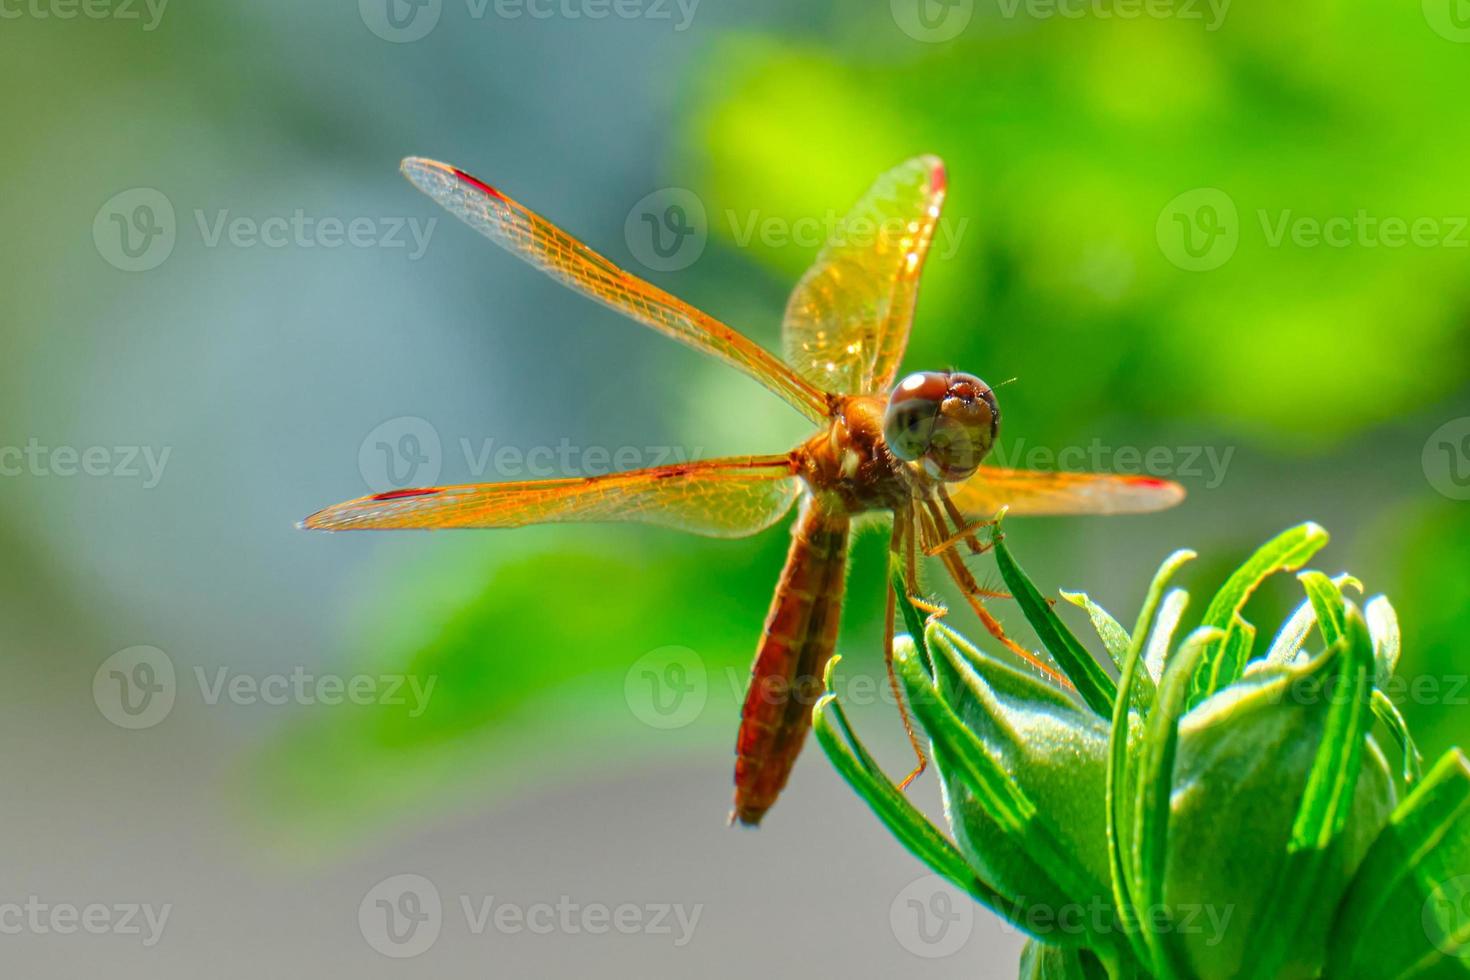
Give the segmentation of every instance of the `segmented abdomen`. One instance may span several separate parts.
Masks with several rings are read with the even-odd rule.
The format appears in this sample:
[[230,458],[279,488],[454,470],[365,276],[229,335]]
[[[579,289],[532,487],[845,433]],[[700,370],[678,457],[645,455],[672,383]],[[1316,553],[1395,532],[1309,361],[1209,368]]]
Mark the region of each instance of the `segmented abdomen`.
[[834,650],[838,633],[850,522],[847,513],[826,508],[817,499],[808,497],[793,528],[790,550],[771,605],[751,673],[736,749],[734,821],[756,825],[783,789],[811,724],[811,709],[822,692],[822,673]]

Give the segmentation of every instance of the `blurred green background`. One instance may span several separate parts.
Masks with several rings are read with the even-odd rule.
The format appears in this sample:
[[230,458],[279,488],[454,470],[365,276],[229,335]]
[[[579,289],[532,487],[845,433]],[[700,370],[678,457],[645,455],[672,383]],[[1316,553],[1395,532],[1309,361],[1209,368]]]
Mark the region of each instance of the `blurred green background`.
[[[1002,387],[1004,462],[1043,465],[1070,447],[1108,469],[1149,468],[1190,488],[1184,506],[1157,517],[1014,522],[1012,547],[1043,587],[1085,589],[1128,622],[1156,563],[1175,547],[1196,547],[1195,602],[1254,546],[1288,525],[1313,518],[1335,535],[1322,563],[1394,598],[1404,625],[1403,674],[1422,683],[1402,704],[1428,755],[1467,741],[1470,501],[1470,119],[1470,25],[1458,0],[1422,4],[911,0],[864,4],[459,0],[67,6],[66,0],[26,0],[0,19],[9,191],[0,196],[0,463],[7,843],[0,848],[14,895],[178,906],[164,939],[147,949],[123,936],[5,935],[0,954],[39,977],[106,965],[111,975],[240,975],[332,968],[385,977],[409,970],[728,975],[805,975],[820,957],[831,971],[1011,976],[1018,939],[977,918],[959,945],[929,944],[904,916],[920,874],[810,750],[763,830],[724,830],[737,705],[787,536],[713,542],[637,525],[434,535],[312,535],[292,525],[321,505],[408,482],[463,482],[598,472],[615,456],[634,462],[786,449],[807,434],[802,419],[746,379],[558,287],[448,218],[394,173],[401,155],[437,156],[481,175],[626,266],[775,348],[786,294],[818,248],[801,230],[840,216],[879,172],[921,151],[945,157],[951,186],[905,366],[970,370]],[[664,935],[470,935],[454,896],[493,893],[515,900],[681,901],[706,907],[692,942],[676,948]],[[884,535],[859,538],[843,625],[841,683],[895,773],[909,765],[879,660]],[[352,916],[376,882],[401,871],[426,875],[444,892],[444,934],[414,962],[383,956]],[[219,679],[295,676],[432,681],[424,703],[344,705],[208,694]],[[109,657],[144,645],[174,669],[171,710],[135,729],[108,717]],[[1259,595],[1251,615],[1268,634],[1298,599],[1284,580]],[[685,207],[675,254],[661,254],[672,202]]]

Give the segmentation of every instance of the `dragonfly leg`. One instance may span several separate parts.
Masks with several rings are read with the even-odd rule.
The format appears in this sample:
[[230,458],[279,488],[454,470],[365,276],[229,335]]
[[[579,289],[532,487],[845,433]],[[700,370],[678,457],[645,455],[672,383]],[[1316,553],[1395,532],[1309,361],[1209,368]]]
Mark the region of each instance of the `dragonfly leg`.
[[972,554],[979,555],[989,550],[993,545],[989,543],[981,545],[976,538],[975,533],[995,524],[995,519],[987,519],[964,524],[956,531],[936,543],[924,546],[925,556],[934,557],[964,541],[970,548]]
[[[1009,598],[1007,594],[993,592],[980,586],[953,548],[942,551],[937,555],[987,631],[1008,650],[1064,689],[1073,689],[1068,679],[1042,656],[1027,649],[1008,636],[1000,622],[990,613],[983,600],[987,598]],[[944,527],[943,515],[931,500],[929,504],[931,525],[942,534]]]
[[[891,587],[886,590],[884,642],[884,660],[888,681],[900,713],[905,732],[916,757],[916,766],[899,784],[899,790],[906,789],[927,767],[928,762],[923,743],[916,731],[893,664],[893,645],[896,610],[896,595]],[[913,602],[912,594],[918,589],[912,512],[895,512],[893,535],[889,546],[894,554],[904,553],[906,557],[906,571],[905,588]]]

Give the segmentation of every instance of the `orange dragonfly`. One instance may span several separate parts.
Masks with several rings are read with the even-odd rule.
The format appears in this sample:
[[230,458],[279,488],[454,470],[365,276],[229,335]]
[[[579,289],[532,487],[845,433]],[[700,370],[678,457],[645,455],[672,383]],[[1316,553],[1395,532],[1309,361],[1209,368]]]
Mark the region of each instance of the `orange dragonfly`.
[[[715,537],[742,537],[768,529],[801,500],[789,550],[757,648],[737,739],[733,821],[756,825],[783,789],[811,724],[811,711],[836,644],[852,520],[875,510],[892,514],[891,545],[910,593],[919,596],[917,551],[937,557],[991,635],[1034,668],[1066,684],[1050,664],[1010,639],[984,603],[1000,594],[983,590],[965,566],[959,544],[983,551],[974,533],[1006,505],[1012,515],[1108,514],[1155,511],[1181,501],[1184,490],[1173,482],[1119,475],[1025,471],[980,465],[996,438],[1001,415],[992,389],[977,377],[959,372],[920,372],[897,378],[915,310],[919,277],[946,195],[946,173],[939,158],[921,155],[883,174],[850,213],[843,228],[864,231],[827,245],[792,293],[782,324],[784,361],[718,320],[626,271],[488,184],[452,166],[421,158],[407,158],[401,169],[414,185],[485,236],[573,289],[749,374],[809,418],[819,430],[797,448],[780,454],[719,458],[592,477],[398,490],[333,505],[304,520],[304,528],[332,530],[516,527],[547,522],[639,521]],[[896,598],[888,588],[884,654],[890,666]],[[924,755],[904,714],[907,729],[923,769]]]

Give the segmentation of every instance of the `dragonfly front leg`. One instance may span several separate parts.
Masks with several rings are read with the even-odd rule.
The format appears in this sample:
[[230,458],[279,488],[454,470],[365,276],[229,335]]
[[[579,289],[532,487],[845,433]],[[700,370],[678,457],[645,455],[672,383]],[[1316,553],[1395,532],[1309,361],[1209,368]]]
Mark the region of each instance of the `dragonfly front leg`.
[[[886,589],[884,641],[884,662],[890,687],[898,707],[904,728],[916,758],[916,766],[899,784],[900,790],[905,789],[926,769],[928,762],[922,739],[917,734],[893,665],[893,646],[896,623],[896,594],[890,584]],[[912,511],[906,508],[895,511],[893,530],[890,542],[890,555],[896,559],[902,556],[905,570],[904,586],[911,602],[918,606],[922,600],[915,600],[918,589],[915,532]],[[943,613],[943,608],[923,603],[932,618]]]
[[[984,605],[984,598],[1010,598],[1009,594],[981,588],[954,548],[939,549],[938,555],[951,577],[987,631],[1008,650],[1063,688],[1070,690],[1072,686],[1068,679],[1042,656],[1027,649],[1008,636],[1003,626]],[[946,536],[943,514],[935,503],[929,501],[930,534],[940,541]]]

